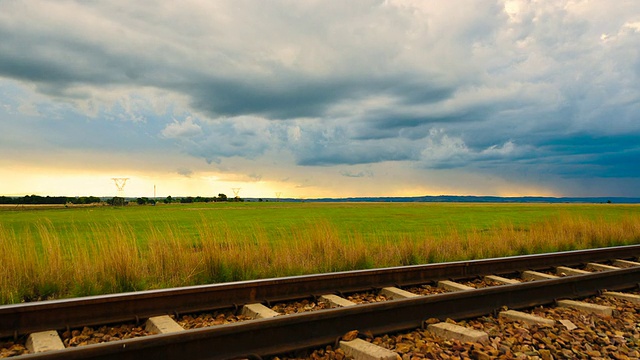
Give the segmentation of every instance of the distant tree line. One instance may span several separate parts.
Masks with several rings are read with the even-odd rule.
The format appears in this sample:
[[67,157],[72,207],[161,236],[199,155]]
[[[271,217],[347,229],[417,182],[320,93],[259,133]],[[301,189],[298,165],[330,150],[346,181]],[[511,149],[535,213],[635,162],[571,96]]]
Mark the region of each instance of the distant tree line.
[[221,193],[216,197],[204,197],[200,196],[194,197],[188,196],[190,197],[184,197],[176,199],[169,196],[162,201],[166,204],[178,202],[181,203],[200,203],[205,202],[203,203],[216,202],[243,202],[244,200],[238,197],[232,198],[228,198],[226,194]]
[[[135,200],[138,205],[155,205],[157,201],[161,201],[166,204],[177,203],[189,204],[190,203],[199,203],[222,202],[244,202],[244,199],[237,197],[229,199],[225,194],[221,193],[216,197],[208,197],[198,196],[194,197],[190,196],[187,197],[175,198],[171,196],[168,196],[163,200],[150,199],[146,197],[140,197]],[[113,198],[117,200],[108,201],[109,204],[116,204],[120,203],[119,199]]]
[[0,204],[32,205],[39,204],[58,204],[62,205],[70,203],[73,204],[87,204],[100,203],[101,199],[97,197],[93,196],[72,197],[58,196],[46,196],[46,197],[35,195],[29,195],[22,197],[14,197],[0,196]]
[[108,205],[117,206],[123,206],[128,205],[128,201],[125,198],[116,196],[111,199],[107,199],[106,202]]
[[[88,204],[101,203],[101,198],[93,196],[72,197],[58,196],[48,196],[28,195],[23,197],[16,197],[0,196],[0,204],[30,205],[43,204],[51,205],[52,204],[60,205],[71,204]],[[173,198],[172,196],[168,196],[162,201],[166,204],[173,203],[198,203],[221,202],[243,202],[244,200],[238,197],[228,198],[225,194],[221,193],[216,197],[204,197],[200,196],[192,197]],[[127,199],[120,197],[115,197],[105,201],[108,205],[123,206],[128,204]],[[157,200],[146,197],[140,197],[135,200],[138,205],[155,205]]]

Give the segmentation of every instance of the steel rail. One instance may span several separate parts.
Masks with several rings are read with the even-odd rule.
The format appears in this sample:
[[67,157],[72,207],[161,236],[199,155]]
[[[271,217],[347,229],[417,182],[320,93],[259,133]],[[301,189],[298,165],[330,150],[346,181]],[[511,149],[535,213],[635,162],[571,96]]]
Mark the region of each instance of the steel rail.
[[24,359],[127,359],[150,358],[169,359],[178,358],[201,359],[230,359],[255,354],[262,356],[281,354],[306,348],[332,344],[338,337],[351,330],[370,332],[375,335],[420,327],[426,319],[434,317],[443,320],[447,318],[458,319],[480,316],[492,313],[504,306],[516,309],[548,304],[562,298],[572,298],[596,295],[603,289],[612,290],[622,290],[637,286],[640,279],[640,266],[624,269],[502,286],[398,300],[284,316],[169,334],[126,340],[120,342],[91,345],[77,348],[23,356]]
[[256,302],[273,302],[301,298],[328,293],[352,292],[375,289],[387,286],[404,286],[429,283],[437,280],[466,278],[491,274],[505,274],[531,269],[542,269],[560,265],[574,265],[620,258],[627,259],[640,256],[640,245],[625,246],[499,258],[354,271],[226,283],[178,288],[47,301],[0,306],[0,337],[12,336],[45,330],[70,328],[133,321],[158,315],[205,311]]

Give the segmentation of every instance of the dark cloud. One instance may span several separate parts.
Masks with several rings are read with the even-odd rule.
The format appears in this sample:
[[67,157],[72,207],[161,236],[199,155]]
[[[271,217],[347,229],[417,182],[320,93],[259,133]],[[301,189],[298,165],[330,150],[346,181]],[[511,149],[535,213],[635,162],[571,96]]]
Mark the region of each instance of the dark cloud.
[[249,114],[262,116],[273,119],[288,119],[300,117],[314,117],[324,115],[327,107],[349,95],[348,89],[341,85],[339,81],[331,83],[301,81],[284,84],[279,84],[279,79],[275,78],[270,81],[247,84],[233,80],[212,80],[208,82],[186,86],[183,91],[191,95],[192,101],[192,106],[213,116],[236,116]]
[[452,84],[439,84],[431,79],[427,78],[419,79],[413,78],[410,74],[402,77],[402,81],[398,84],[399,77],[395,79],[396,83],[387,89],[386,93],[398,97],[403,105],[410,105],[421,104],[419,105],[431,104],[448,99],[453,95],[456,89]]
[[178,170],[177,168],[177,173],[185,177],[190,178],[193,174],[193,170],[192,170],[185,168],[179,168]]
[[[56,23],[45,15],[43,10],[28,5],[21,11],[43,21],[42,28],[25,31],[14,21],[0,21],[1,32],[11,35],[0,46],[0,73],[6,77],[35,82],[43,92],[63,97],[72,95],[67,88],[82,85],[105,87],[112,85],[151,86],[187,94],[193,107],[212,116],[236,116],[250,114],[279,119],[323,116],[336,103],[365,98],[370,95],[386,94],[399,97],[400,104],[427,103],[447,99],[456,87],[439,78],[441,69],[427,69],[419,75],[394,62],[404,49],[393,37],[376,38],[376,31],[369,26],[370,21],[384,20],[384,26],[410,29],[411,23],[405,23],[407,15],[374,0],[344,7],[350,11],[337,13],[337,18],[328,17],[328,7],[316,14],[327,20],[328,31],[311,28],[301,38],[286,33],[309,24],[299,18],[282,17],[276,6],[264,10],[272,22],[259,15],[256,23],[255,6],[240,5],[247,13],[237,13],[237,9],[225,8],[241,18],[252,20],[256,30],[264,28],[265,33],[227,33],[245,48],[239,50],[221,38],[200,48],[178,42],[171,38],[159,38],[153,13],[148,18],[134,18],[135,6],[130,14],[110,6],[75,5],[75,10],[97,21],[96,32],[105,29],[104,33],[83,34],[89,25],[85,21],[55,28]],[[200,24],[202,35],[191,23],[189,33],[197,43],[199,35],[207,36],[205,31],[226,32],[232,29],[219,28],[213,20],[211,24]],[[260,37],[274,38],[274,47],[283,46],[282,54],[261,44]],[[305,37],[312,37],[327,53],[319,53]],[[287,65],[287,51],[298,57],[296,66]],[[115,12],[121,17],[109,19],[107,12]],[[313,73],[313,66],[323,69],[324,74]],[[57,12],[61,6],[47,4]]]
[[636,164],[640,164],[640,133],[635,134],[626,134],[611,136],[603,136],[584,134],[578,134],[550,140],[539,144],[541,150],[549,156],[540,159],[552,167],[554,172],[573,178],[585,176],[606,178],[613,177],[640,177],[640,167]]
[[341,170],[339,174],[345,177],[357,178],[368,177],[373,177],[373,172],[369,171],[364,171],[354,172],[343,170]]
[[387,144],[369,144],[354,143],[350,144],[334,144],[327,146],[316,146],[298,153],[297,164],[305,166],[314,166],[351,165],[377,163],[388,161],[400,161],[417,160],[417,155],[414,148],[409,144],[399,144],[395,145]]
[[[419,115],[401,114],[390,110],[386,113],[379,113],[373,114],[369,117],[361,120],[359,130],[353,138],[359,140],[394,138],[404,134],[408,137],[417,138],[419,133],[423,137],[427,135],[429,128],[436,126],[443,126],[447,124],[462,122],[482,121],[486,119],[486,115],[481,111],[477,111],[457,112],[445,114],[431,114]],[[415,129],[420,127],[424,128],[423,130]],[[427,131],[424,131],[425,127]]]
[[159,65],[164,72],[171,69],[156,62],[150,62],[138,53],[118,50],[110,44],[104,44],[89,38],[71,40],[63,33],[57,33],[55,28],[41,34],[36,33],[22,32],[20,27],[8,28],[0,21],[0,33],[11,34],[12,41],[3,41],[0,45],[0,75],[10,78],[36,83],[40,91],[47,94],[63,97],[74,96],[67,90],[78,85],[91,85],[99,87],[107,87],[113,84],[143,85],[154,85],[161,81],[153,72]]

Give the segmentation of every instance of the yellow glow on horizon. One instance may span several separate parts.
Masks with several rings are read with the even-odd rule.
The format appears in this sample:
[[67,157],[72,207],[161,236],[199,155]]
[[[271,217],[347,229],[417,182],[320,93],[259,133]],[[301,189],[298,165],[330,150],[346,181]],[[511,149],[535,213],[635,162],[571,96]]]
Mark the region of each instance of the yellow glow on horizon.
[[187,196],[216,196],[221,192],[230,197],[234,196],[231,188],[241,188],[239,195],[247,197],[275,197],[274,193],[267,182],[245,183],[218,181],[216,176],[211,174],[200,176],[187,177],[175,174],[150,174],[125,171],[117,174],[92,171],[83,172],[69,171],[54,172],[50,169],[31,168],[11,169],[2,168],[0,175],[3,179],[0,189],[0,195],[15,196],[35,195],[46,196],[97,196],[104,197],[115,196],[119,194],[112,178],[128,178],[122,194],[127,197],[153,197],[155,188],[155,196],[163,198],[170,195],[174,197]]
[[212,197],[222,193],[230,197],[234,196],[233,188],[240,188],[239,194],[240,198],[275,198],[279,192],[282,198],[304,199],[309,198],[386,197],[408,197],[432,195],[463,195],[511,197],[522,196],[561,196],[552,191],[529,184],[512,184],[503,179],[495,178],[488,179],[468,174],[452,174],[435,177],[429,181],[411,178],[411,174],[405,174],[405,182],[399,183],[397,173],[381,174],[376,177],[361,177],[355,178],[326,173],[324,169],[311,170],[304,175],[311,181],[277,180],[262,179],[255,181],[246,181],[247,177],[235,174],[200,171],[187,176],[164,171],[102,171],[92,170],[80,171],[76,169],[63,170],[52,167],[14,165],[0,168],[0,176],[3,180],[0,186],[0,195],[11,196],[39,195],[44,196],[91,196],[108,197],[120,195],[112,178],[129,178],[124,188],[124,197],[154,197],[154,189],[156,198],[192,196]]

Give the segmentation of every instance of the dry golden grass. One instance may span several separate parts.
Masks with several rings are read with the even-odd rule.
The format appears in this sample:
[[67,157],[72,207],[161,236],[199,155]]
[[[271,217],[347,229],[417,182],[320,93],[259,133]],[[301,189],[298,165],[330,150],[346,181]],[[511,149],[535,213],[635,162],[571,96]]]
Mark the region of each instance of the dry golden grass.
[[427,232],[416,234],[379,233],[377,239],[363,238],[358,232],[343,237],[331,223],[323,221],[282,231],[283,242],[275,243],[268,238],[265,230],[256,225],[252,231],[238,231],[223,223],[201,222],[197,229],[197,241],[183,241],[177,228],[150,224],[143,239],[128,225],[119,221],[108,225],[94,225],[90,240],[71,230],[63,240],[46,220],[40,221],[33,231],[16,232],[0,225],[0,300],[3,304],[52,298],[98,294],[239,280],[369,268],[494,257],[640,243],[640,215],[629,215],[609,220],[588,218],[566,214],[524,227],[516,227],[508,223],[490,229],[474,230],[462,233],[452,229],[445,237]]

